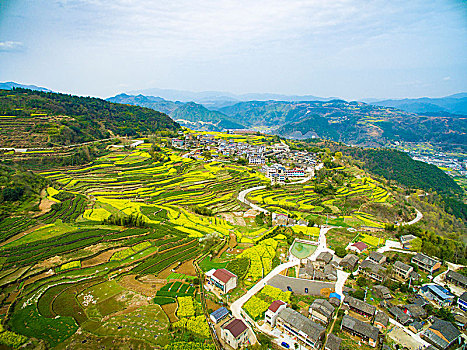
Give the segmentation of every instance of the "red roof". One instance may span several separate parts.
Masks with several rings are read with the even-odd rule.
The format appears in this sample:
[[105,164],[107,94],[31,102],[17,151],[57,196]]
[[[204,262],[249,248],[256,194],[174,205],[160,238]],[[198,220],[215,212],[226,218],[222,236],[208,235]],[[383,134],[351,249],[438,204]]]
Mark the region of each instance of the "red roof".
[[247,328],[247,327],[243,321],[239,319],[234,319],[233,321],[222,327],[225,329],[230,331],[234,338],[236,338],[244,332]]
[[275,313],[277,310],[281,305],[285,305],[286,303],[280,300],[278,300],[274,301],[269,307],[268,310],[269,310]]
[[226,283],[232,278],[237,276],[225,269],[217,269],[213,274],[214,277],[224,283]]
[[362,251],[368,248],[368,247],[365,243],[361,242],[357,242],[353,244],[352,245],[352,246],[357,248],[358,250]]

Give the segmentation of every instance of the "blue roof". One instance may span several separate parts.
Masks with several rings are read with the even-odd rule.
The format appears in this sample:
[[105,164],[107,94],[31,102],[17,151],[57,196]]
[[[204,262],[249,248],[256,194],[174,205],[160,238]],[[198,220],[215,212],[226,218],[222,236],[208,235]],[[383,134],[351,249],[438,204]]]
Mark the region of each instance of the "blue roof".
[[221,307],[210,314],[214,319],[219,320],[223,318],[224,317],[229,314],[229,312],[227,308],[223,307]]
[[340,300],[341,300],[341,296],[337,293],[334,292],[330,294],[329,298],[336,298]]
[[438,297],[443,300],[449,299],[453,299],[453,294],[451,293],[446,289],[438,285],[427,285],[420,288],[424,291],[428,290],[427,289],[431,290],[429,291],[434,294]]

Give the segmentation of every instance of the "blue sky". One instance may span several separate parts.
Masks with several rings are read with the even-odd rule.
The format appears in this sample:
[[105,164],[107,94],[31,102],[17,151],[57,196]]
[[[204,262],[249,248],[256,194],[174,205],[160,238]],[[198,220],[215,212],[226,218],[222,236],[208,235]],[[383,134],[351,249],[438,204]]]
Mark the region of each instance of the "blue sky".
[[238,93],[265,92],[341,97],[345,99],[434,96],[442,96],[467,90],[467,6],[465,1],[395,0],[390,1],[352,0],[258,0],[1,0],[0,5],[0,81],[13,81],[44,86],[56,91],[85,95],[107,97],[120,92],[154,87],[197,91],[216,90]]

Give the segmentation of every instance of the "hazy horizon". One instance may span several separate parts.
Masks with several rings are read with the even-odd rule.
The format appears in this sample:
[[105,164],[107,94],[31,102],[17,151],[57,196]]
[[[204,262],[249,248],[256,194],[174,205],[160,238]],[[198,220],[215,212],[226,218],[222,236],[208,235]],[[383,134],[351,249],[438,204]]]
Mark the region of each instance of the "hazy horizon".
[[55,91],[90,96],[109,97],[119,93],[152,88],[199,92],[214,91],[238,94],[263,93],[341,98],[346,100],[441,97],[467,91],[467,5],[461,1],[356,1],[342,0],[331,2],[293,0],[286,2],[275,0],[250,2],[229,0],[192,2],[187,1],[75,0],[16,0],[5,0],[0,5],[0,80],[42,86]]

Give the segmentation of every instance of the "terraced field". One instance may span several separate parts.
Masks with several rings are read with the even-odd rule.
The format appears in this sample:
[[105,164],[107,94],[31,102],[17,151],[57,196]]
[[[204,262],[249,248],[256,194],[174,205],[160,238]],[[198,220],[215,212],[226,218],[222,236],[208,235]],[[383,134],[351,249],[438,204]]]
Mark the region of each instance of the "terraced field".
[[[84,166],[52,169],[38,173],[51,181],[43,199],[54,203],[47,212],[25,217],[11,217],[0,222],[0,313],[11,331],[41,340],[51,347],[80,343],[84,339],[113,339],[112,344],[124,339],[137,349],[143,344],[159,348],[176,341],[187,331],[196,343],[210,342],[209,328],[203,319],[196,274],[192,263],[199,258],[199,268],[205,271],[232,263],[242,267],[241,289],[252,285],[280,263],[279,257],[286,254],[291,240],[295,237],[316,240],[319,234],[318,227],[293,226],[284,230],[255,222],[255,217],[246,213],[250,208],[237,200],[238,192],[248,188],[268,184],[269,180],[252,168],[225,161],[205,161],[192,159],[181,151],[163,147],[170,140],[162,140],[158,146],[158,157],[153,156],[152,144],[143,143],[132,149],[118,148]],[[380,204],[391,203],[392,197],[381,184],[367,177],[355,177],[353,181],[336,189],[332,196],[323,196],[309,183],[252,191],[248,199],[275,212],[288,213],[298,218],[313,219],[330,214],[334,223],[343,226],[383,226],[381,222],[365,211],[355,207],[350,214],[342,211],[345,200],[363,199]],[[236,142],[263,143],[265,136],[215,134],[220,138]],[[361,236],[370,244],[377,244],[371,236]]]
[[[379,183],[375,180],[367,176],[363,177],[356,177],[350,182],[336,189],[334,195],[323,195],[316,192],[315,185],[307,184],[286,185],[280,188],[258,190],[251,192],[248,196],[248,200],[265,208],[271,211],[280,212],[305,219],[312,219],[320,215],[330,215],[341,224],[345,223],[350,226],[366,226],[381,227],[385,226],[370,214],[357,211],[359,206],[365,202],[378,203],[393,203],[394,199],[390,193]],[[353,202],[352,207],[343,212],[344,205],[344,201]]]
[[[3,297],[1,313],[8,317],[8,326],[16,333],[43,340],[52,347],[65,342],[75,342],[79,335],[75,333],[79,326],[90,335],[101,337],[127,337],[137,345],[142,341],[157,346],[163,346],[173,340],[166,332],[173,315],[165,309],[175,302],[178,296],[196,296],[198,290],[189,284],[177,285],[177,289],[149,282],[165,271],[200,256],[204,248],[203,237],[228,237],[233,234],[241,237],[238,228],[215,214],[226,212],[245,210],[236,199],[236,194],[242,189],[266,183],[265,178],[257,172],[235,164],[216,162],[207,163],[183,157],[180,152],[162,148],[161,153],[165,154],[165,162],[154,162],[148,151],[150,144],[140,144],[137,149],[114,151],[85,166],[44,171],[39,173],[54,183],[46,192],[47,199],[55,203],[47,213],[29,218],[9,218],[0,222],[1,233],[0,260],[2,267],[0,282]],[[143,227],[129,228],[109,223],[112,218],[128,217],[132,215],[142,218]],[[163,284],[178,278],[192,281],[196,276],[172,272]],[[213,216],[203,216],[192,213],[195,206],[212,210]],[[260,237],[268,232],[244,228],[242,234]],[[142,292],[128,285],[126,275],[132,275]],[[157,327],[150,326],[148,316],[160,319]],[[143,291],[152,290],[157,299],[149,300]],[[197,342],[203,342],[208,335],[204,333],[195,335]]]

